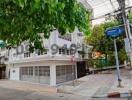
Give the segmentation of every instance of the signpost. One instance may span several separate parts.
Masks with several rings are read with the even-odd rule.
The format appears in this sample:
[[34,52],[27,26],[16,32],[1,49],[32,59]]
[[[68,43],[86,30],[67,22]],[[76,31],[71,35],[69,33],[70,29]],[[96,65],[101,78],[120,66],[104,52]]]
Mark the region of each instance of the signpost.
[[114,43],[115,53],[116,65],[117,73],[118,83],[118,87],[121,87],[121,80],[122,82],[121,78],[119,64],[118,54],[117,50],[116,39],[118,36],[119,38],[120,34],[121,36],[124,31],[125,30],[121,27],[113,27],[115,28],[107,29],[105,32],[106,36],[110,37],[114,39]]

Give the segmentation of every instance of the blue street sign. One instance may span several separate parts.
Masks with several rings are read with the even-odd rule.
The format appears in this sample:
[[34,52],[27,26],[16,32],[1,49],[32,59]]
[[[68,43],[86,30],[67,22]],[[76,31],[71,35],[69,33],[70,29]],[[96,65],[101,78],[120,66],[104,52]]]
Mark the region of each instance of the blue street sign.
[[122,32],[126,32],[125,31],[123,27],[113,27],[115,28],[107,29],[105,32],[105,34],[109,37],[113,37],[114,38],[120,36],[122,34],[124,33]]

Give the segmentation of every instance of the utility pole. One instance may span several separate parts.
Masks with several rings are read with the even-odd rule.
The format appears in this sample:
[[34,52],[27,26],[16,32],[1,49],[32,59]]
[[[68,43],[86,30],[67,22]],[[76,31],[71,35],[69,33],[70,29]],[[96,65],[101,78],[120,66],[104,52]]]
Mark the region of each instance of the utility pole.
[[128,41],[128,45],[130,49],[130,53],[129,51],[130,55],[129,53],[130,57],[130,66],[132,63],[132,49],[131,38],[131,34],[129,22],[127,18],[126,12],[125,9],[125,1],[127,0],[117,0],[119,4],[121,10],[123,21],[124,26],[125,28],[126,38]]
[[127,26],[128,26],[127,22],[127,18],[125,10],[125,0],[117,0],[119,4],[119,6],[121,10],[123,21],[124,26],[125,28],[126,38],[129,38],[128,30]]

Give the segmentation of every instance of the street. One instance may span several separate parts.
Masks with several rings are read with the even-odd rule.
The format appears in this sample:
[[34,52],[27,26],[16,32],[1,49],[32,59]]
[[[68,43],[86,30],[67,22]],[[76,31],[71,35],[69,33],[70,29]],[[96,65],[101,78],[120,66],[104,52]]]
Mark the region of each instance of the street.
[[132,100],[132,0],[0,0],[0,100]]
[[[47,93],[42,93],[30,91],[22,91],[10,89],[0,87],[0,100],[88,100],[87,98],[83,98],[83,97],[81,98],[77,96],[74,96],[76,97],[69,95],[71,94],[58,94],[60,93],[55,94],[51,93],[53,94]],[[100,98],[91,98],[90,100],[132,100],[132,98],[130,99],[128,98],[120,99],[112,98],[114,99]]]
[[78,96],[74,96],[70,94],[66,94],[54,93],[38,92],[30,91],[26,90],[26,91],[17,90],[5,88],[0,87],[0,100],[87,100],[86,98]]
[[[56,93],[55,88],[44,85],[30,83],[28,82],[15,81],[7,80],[0,80],[0,100],[132,100],[132,98],[109,98],[111,99],[107,98],[99,97],[98,96],[106,94],[109,91],[113,92],[113,90],[119,91],[121,90],[117,88],[116,89],[116,84],[115,71],[109,71],[111,72],[106,72],[102,74],[89,75],[81,78],[76,81],[77,82],[75,86],[71,86],[73,85],[72,82],[71,82],[56,88],[61,89],[61,88],[63,89],[70,90],[65,93],[59,92],[61,93]],[[131,86],[131,71],[130,71],[123,69],[122,68],[121,73],[124,82],[123,86]],[[120,91],[123,91],[127,89],[123,88],[121,88],[124,89]]]
[[123,99],[114,98],[110,99],[106,98],[93,98],[89,99],[84,97],[82,97],[75,95],[68,94],[52,93],[41,92],[27,91],[28,90],[24,91],[11,89],[5,88],[0,87],[0,100],[132,100],[132,98],[121,98]]

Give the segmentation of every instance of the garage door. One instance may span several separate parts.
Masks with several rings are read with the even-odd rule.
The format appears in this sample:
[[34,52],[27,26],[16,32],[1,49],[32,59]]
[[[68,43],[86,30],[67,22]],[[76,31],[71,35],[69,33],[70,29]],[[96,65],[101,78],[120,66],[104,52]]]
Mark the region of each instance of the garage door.
[[76,66],[68,65],[63,65],[59,66],[56,66],[56,77],[57,79],[56,80],[57,84],[65,82],[70,81],[76,78],[75,67]]
[[50,83],[50,67],[48,66],[33,66],[31,67],[21,67],[20,70],[20,80],[24,81],[35,82],[35,83],[48,84]]

